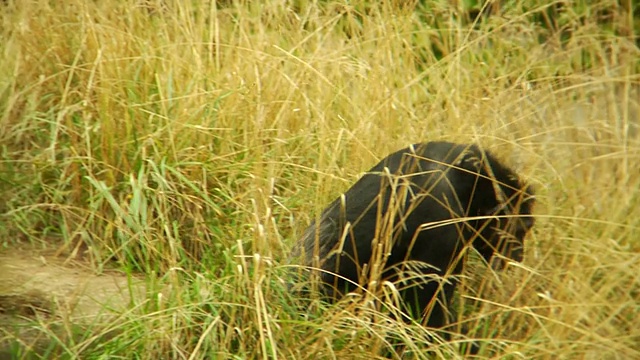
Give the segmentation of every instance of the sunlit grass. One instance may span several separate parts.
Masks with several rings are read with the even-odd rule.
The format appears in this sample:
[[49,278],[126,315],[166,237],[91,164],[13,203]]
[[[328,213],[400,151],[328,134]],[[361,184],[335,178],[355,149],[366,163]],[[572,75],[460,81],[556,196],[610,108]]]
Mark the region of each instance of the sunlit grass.
[[[550,5],[513,1],[503,6],[504,14],[479,21],[462,20],[450,2],[438,1],[429,9],[370,2],[263,2],[71,1],[7,1],[0,12],[0,244],[5,248],[28,245],[87,260],[96,272],[115,266],[145,280],[146,295],[132,299],[127,311],[72,326],[69,320],[52,317],[35,320],[35,327],[54,356],[199,359],[226,358],[368,359],[394,355],[398,343],[404,344],[405,358],[462,358],[461,347],[472,338],[480,339],[482,356],[509,359],[626,359],[640,357],[640,242],[636,235],[640,227],[640,101],[639,50],[633,42],[633,17],[614,1],[579,2],[562,17],[563,37],[535,22]],[[396,322],[363,299],[349,298],[337,306],[296,298],[287,292],[285,260],[294,241],[320,210],[386,154],[413,143],[430,140],[479,142],[520,172],[537,189],[536,227],[527,242],[525,261],[497,274],[472,260],[456,301],[461,324],[471,330],[467,336],[455,335],[450,343],[440,343],[428,329]],[[616,16],[607,27],[586,16],[610,8]],[[29,348],[28,340],[16,340],[16,353]]]

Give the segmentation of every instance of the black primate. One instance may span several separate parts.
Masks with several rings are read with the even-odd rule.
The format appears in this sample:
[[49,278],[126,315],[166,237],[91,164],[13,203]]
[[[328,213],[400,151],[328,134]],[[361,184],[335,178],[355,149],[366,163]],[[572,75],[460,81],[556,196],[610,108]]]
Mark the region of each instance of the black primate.
[[456,275],[461,273],[467,248],[473,247],[495,268],[503,268],[504,262],[500,257],[492,258],[496,252],[515,261],[522,261],[525,236],[533,225],[531,210],[534,202],[532,189],[520,181],[512,171],[501,164],[494,156],[475,145],[464,145],[445,142],[429,142],[414,145],[391,154],[371,169],[341,196],[332,202],[322,213],[318,220],[311,223],[294,247],[291,257],[314,269],[311,274],[320,280],[322,291],[328,298],[334,300],[359,287],[370,289],[387,281],[393,282],[399,291],[403,312],[431,327],[442,327],[448,322],[447,309],[456,285]]

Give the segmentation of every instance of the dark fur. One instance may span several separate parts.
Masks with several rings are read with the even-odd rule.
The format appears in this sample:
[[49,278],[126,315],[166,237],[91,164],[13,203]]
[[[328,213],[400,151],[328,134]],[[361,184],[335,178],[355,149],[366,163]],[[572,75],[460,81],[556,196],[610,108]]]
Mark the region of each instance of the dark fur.
[[521,182],[511,170],[505,167],[490,154],[474,145],[462,145],[444,142],[428,142],[414,145],[391,154],[371,169],[340,197],[334,201],[325,209],[317,222],[313,222],[294,246],[292,259],[301,259],[303,264],[322,270],[313,272],[321,281],[323,292],[331,299],[337,299],[346,293],[362,287],[372,290],[370,285],[390,281],[394,283],[402,300],[402,309],[414,318],[431,327],[443,327],[447,322],[447,309],[456,285],[455,275],[461,274],[467,247],[473,246],[493,267],[502,268],[503,260],[492,256],[497,252],[516,261],[522,261],[525,236],[533,225],[531,210],[534,203],[532,189]]

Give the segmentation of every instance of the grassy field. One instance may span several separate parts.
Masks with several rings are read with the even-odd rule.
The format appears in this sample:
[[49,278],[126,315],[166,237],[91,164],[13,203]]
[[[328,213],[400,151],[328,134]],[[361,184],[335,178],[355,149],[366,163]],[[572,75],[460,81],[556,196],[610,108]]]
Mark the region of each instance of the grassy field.
[[[21,337],[9,323],[0,324],[0,340],[11,344],[4,354],[49,358],[210,359],[370,359],[396,356],[388,343],[405,343],[404,359],[462,358],[464,345],[470,338],[481,341],[480,357],[499,359],[638,359],[640,353],[640,51],[636,44],[638,21],[630,11],[632,1],[576,1],[554,19],[562,31],[554,31],[545,20],[551,2],[506,1],[498,14],[473,22],[448,0],[415,7],[415,2],[317,1],[196,1],[126,0],[8,1],[0,2],[0,246],[5,254],[53,254],[93,276],[121,270],[132,288],[143,285],[142,295],[130,298],[123,309],[103,308],[100,315],[74,322],[56,313],[22,315],[21,324],[40,335]],[[398,323],[354,297],[334,307],[317,301],[303,305],[285,290],[286,258],[295,239],[322,209],[384,155],[412,143],[429,140],[476,142],[491,150],[537,188],[537,223],[526,244],[525,261],[498,274],[472,260],[458,293],[459,322],[472,330],[445,343],[431,341],[427,328]],[[15,284],[0,288],[0,312],[8,313],[7,295],[28,296]],[[35,345],[40,355],[28,354]]]

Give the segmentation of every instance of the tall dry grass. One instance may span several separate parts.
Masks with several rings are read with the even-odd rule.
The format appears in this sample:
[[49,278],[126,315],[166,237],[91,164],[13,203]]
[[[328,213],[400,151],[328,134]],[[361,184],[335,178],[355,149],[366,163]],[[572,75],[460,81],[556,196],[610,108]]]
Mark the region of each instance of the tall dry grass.
[[[506,2],[503,16],[492,16],[474,24],[456,15],[461,10],[445,1],[434,2],[428,13],[414,4],[301,1],[222,1],[5,1],[0,12],[0,195],[1,243],[4,248],[26,243],[70,256],[86,257],[97,271],[114,264],[146,277],[148,298],[131,304],[131,311],[84,328],[72,340],[57,339],[45,322],[38,324],[53,343],[48,356],[198,359],[225,358],[375,358],[390,355],[389,342],[406,344],[405,358],[460,358],[465,336],[444,344],[433,344],[426,329],[397,323],[354,300],[333,308],[316,301],[301,310],[279,281],[287,269],[278,265],[310,220],[364,171],[386,154],[414,142],[439,139],[481,143],[517,169],[538,189],[537,226],[528,241],[525,262],[497,275],[479,264],[468,265],[457,306],[471,338],[483,339],[480,354],[493,359],[628,359],[640,357],[640,190],[639,49],[634,45],[634,15],[612,0],[575,2],[563,14],[563,37],[535,22],[553,3]],[[601,27],[594,13],[612,8],[612,28]]]

